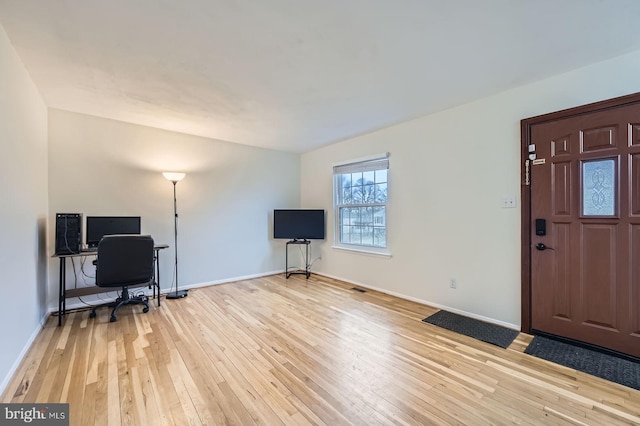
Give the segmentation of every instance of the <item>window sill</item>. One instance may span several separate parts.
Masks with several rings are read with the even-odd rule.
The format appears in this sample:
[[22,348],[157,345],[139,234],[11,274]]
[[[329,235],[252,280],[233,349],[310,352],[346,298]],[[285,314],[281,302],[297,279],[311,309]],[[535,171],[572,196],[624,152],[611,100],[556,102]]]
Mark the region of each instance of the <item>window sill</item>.
[[392,256],[390,252],[386,250],[375,251],[373,250],[369,250],[365,247],[358,247],[358,248],[342,246],[337,245],[333,245],[332,248],[345,251],[358,253],[377,256],[386,257],[390,258]]

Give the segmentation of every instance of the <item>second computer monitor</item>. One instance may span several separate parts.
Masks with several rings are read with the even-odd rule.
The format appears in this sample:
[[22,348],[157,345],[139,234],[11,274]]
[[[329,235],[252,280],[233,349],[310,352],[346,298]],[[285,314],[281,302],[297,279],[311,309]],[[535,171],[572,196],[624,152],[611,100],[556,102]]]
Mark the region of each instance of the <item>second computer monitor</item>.
[[104,235],[129,234],[141,234],[141,218],[138,216],[86,216],[86,243],[89,248],[96,247]]

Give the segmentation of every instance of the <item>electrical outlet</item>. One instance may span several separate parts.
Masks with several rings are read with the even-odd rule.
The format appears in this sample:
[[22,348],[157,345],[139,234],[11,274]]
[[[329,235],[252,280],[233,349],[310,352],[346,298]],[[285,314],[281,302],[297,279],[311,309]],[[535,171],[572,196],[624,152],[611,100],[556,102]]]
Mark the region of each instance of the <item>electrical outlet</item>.
[[516,208],[516,197],[513,195],[507,195],[503,197],[502,203],[502,207],[505,208]]
[[455,289],[457,288],[457,280],[454,278],[453,277],[450,281],[450,288]]

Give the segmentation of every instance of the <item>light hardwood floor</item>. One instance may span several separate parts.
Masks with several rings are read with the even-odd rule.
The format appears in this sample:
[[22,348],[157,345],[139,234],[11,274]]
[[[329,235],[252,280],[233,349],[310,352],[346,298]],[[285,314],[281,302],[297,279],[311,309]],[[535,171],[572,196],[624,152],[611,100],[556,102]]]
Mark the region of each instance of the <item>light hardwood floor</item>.
[[253,424],[400,425],[431,424],[560,424],[597,425],[640,424],[640,392],[522,354],[531,337],[523,334],[506,350],[421,322],[436,309],[373,291],[358,293],[349,284],[314,275],[307,282],[302,275],[286,280],[280,275],[192,290],[186,299],[164,301],[160,309],[154,305],[148,314],[141,313],[139,306],[120,309],[117,323],[109,323],[108,309],[100,310],[96,319],[88,319],[88,312],[71,314],[59,328],[55,317],[50,318],[2,397],[2,402],[69,402],[71,425]]

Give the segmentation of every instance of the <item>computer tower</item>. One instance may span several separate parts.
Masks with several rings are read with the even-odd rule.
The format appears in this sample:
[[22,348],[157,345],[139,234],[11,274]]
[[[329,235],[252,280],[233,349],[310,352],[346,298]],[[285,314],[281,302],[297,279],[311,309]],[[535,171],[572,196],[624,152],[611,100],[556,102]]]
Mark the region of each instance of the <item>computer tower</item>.
[[76,213],[57,213],[56,216],[55,241],[55,254],[57,255],[72,254],[79,253],[81,249],[82,239],[82,214]]

